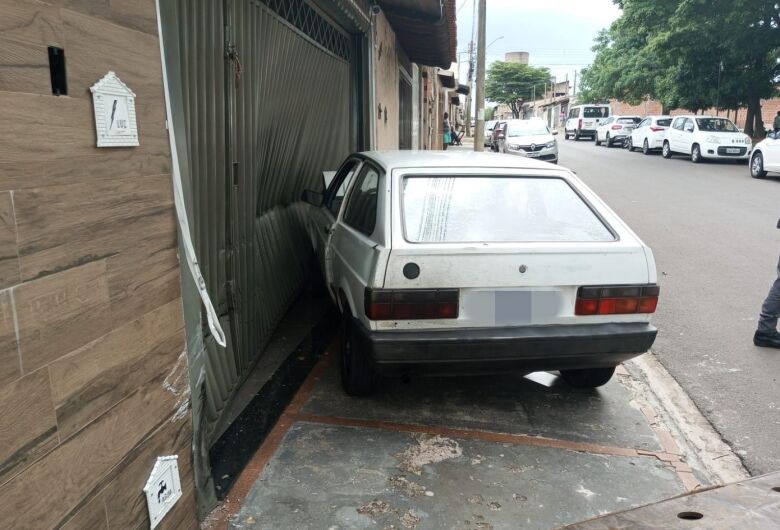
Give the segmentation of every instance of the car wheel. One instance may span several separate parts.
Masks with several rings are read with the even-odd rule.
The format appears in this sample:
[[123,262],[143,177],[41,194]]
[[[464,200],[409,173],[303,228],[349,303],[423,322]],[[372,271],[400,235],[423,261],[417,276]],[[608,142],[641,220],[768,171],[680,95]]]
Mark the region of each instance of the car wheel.
[[610,380],[615,371],[615,367],[604,368],[574,369],[560,371],[562,378],[571,386],[575,388],[594,388],[602,386]]
[[750,173],[753,178],[763,178],[768,174],[764,169],[763,157],[762,153],[759,151],[754,154],[750,163]]
[[340,376],[343,390],[350,396],[366,396],[371,394],[375,389],[377,377],[368,356],[360,350],[352,317],[348,310],[342,315],[341,328]]
[[599,138],[598,133],[597,133],[594,138],[596,147],[601,145],[601,142]]
[[642,148],[643,154],[648,155],[652,154],[651,153],[651,149],[650,151],[648,140],[646,138],[643,143],[643,147]]
[[628,138],[624,140],[623,147],[629,151],[629,152],[633,152],[634,148],[633,147],[633,142],[632,137],[629,136]]
[[576,130],[574,134],[574,141],[579,141],[580,139],[580,134],[579,130]]
[[692,148],[691,155],[691,161],[696,164],[696,163],[700,163],[702,161],[702,157],[700,147],[698,144],[694,144]]
[[670,146],[668,142],[664,142],[662,150],[662,154],[663,158],[669,159],[672,158],[672,152]]
[[605,144],[607,148],[611,148],[613,144],[609,134],[608,132],[606,136],[606,140]]

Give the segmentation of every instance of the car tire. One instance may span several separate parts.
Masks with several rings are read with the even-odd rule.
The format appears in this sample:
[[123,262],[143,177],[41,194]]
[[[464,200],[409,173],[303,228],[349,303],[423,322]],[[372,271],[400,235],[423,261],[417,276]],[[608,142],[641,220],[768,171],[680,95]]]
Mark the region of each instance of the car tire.
[[763,155],[760,150],[754,153],[752,158],[750,162],[750,173],[752,177],[758,179],[766,177],[767,171],[764,170]]
[[605,144],[607,148],[611,148],[613,144],[609,134],[608,132],[606,136],[606,140]]
[[662,153],[662,157],[667,159],[671,159],[672,157],[672,152],[670,146],[668,142],[664,142],[663,144]]
[[573,369],[565,370],[560,370],[561,376],[568,385],[575,388],[595,388],[605,385],[612,377],[615,371],[615,367],[608,367],[604,368]]
[[369,396],[375,389],[378,378],[369,358],[360,348],[352,316],[348,309],[342,314],[341,327],[340,377],[342,386],[345,393],[351,396]]
[[601,145],[601,142],[598,136],[598,134],[596,134],[594,138],[596,147]]
[[702,162],[702,158],[700,146],[698,144],[694,144],[691,151],[691,162],[695,164]]
[[574,141],[579,141],[580,139],[580,134],[579,130],[576,130],[573,137]]
[[643,154],[648,155],[652,154],[651,153],[651,149],[650,151],[648,140],[646,138],[643,143],[642,150]]
[[624,139],[624,146],[629,152],[633,152],[635,149],[635,147],[633,143],[633,139],[630,135],[625,141]]

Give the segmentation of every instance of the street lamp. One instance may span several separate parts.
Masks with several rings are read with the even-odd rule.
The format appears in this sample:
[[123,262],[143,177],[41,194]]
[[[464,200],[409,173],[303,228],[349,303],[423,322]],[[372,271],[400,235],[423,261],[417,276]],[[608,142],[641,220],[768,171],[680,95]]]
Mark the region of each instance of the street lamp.
[[493,44],[499,40],[503,39],[504,37],[505,36],[501,36],[491,41],[491,43],[486,46],[486,50]]

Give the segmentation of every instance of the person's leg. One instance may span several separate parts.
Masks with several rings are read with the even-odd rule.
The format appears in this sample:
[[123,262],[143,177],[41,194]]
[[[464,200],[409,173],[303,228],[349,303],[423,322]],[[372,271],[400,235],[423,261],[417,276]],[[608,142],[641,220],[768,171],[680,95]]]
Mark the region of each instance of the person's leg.
[[778,316],[780,318],[780,263],[778,263],[778,276],[770,289],[769,293],[762,306],[760,316],[758,323],[758,332],[764,334],[773,334],[777,333]]

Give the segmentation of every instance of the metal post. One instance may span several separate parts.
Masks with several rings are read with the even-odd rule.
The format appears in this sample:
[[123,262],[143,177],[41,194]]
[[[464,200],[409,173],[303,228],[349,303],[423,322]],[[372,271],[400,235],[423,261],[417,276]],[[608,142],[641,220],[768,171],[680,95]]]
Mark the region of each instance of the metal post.
[[468,73],[468,81],[469,93],[467,94],[466,107],[466,137],[472,137],[471,124],[471,114],[472,116],[471,108],[473,81],[473,41],[470,41],[468,55],[469,66]]
[[721,74],[723,70],[723,61],[721,60],[719,64],[718,77],[718,81],[716,99],[716,116],[719,116],[719,104],[720,90],[721,78]]
[[476,127],[474,143],[474,150],[480,152],[484,151],[484,134],[485,112],[485,82],[486,74],[485,70],[486,56],[486,0],[479,0],[478,9],[478,34],[477,57],[476,101]]

